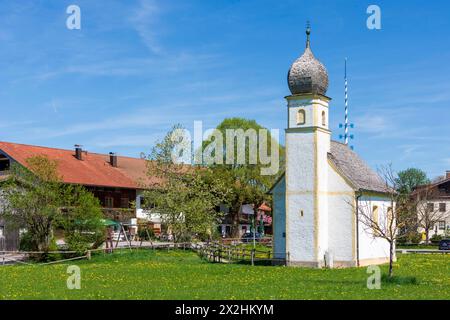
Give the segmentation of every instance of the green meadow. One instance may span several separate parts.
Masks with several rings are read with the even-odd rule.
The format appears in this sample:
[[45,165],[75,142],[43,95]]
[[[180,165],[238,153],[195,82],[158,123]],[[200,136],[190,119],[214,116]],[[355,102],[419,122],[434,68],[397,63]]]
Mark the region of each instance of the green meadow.
[[[84,260],[71,263],[44,266],[36,265],[4,266],[0,268],[0,299],[446,299],[450,299],[450,256],[441,254],[418,255],[414,254],[400,255],[395,266],[396,281],[382,282],[380,290],[369,290],[366,285],[368,276],[366,268],[336,269],[313,269],[276,266],[253,266],[241,264],[214,264],[201,259],[192,251],[159,251],[143,250],[131,252],[125,250],[108,255],[102,254],[94,255],[90,261]],[[81,290],[69,290],[66,283],[69,276],[66,269],[73,264],[79,266],[81,271]],[[387,266],[381,266],[382,272],[387,274]]]

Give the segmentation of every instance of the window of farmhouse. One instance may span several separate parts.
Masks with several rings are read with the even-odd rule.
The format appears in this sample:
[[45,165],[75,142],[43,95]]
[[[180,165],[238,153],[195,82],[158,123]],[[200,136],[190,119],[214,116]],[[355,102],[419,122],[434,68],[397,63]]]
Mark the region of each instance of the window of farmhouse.
[[434,211],[434,203],[428,203],[427,206],[427,211],[430,213]]
[[446,203],[440,203],[439,206],[439,211],[442,212],[446,212]]
[[9,170],[10,166],[10,162],[8,158],[3,155],[0,154],[0,171],[5,171]]
[[105,202],[105,207],[112,208],[114,207],[114,198],[112,197],[107,196],[104,198]]
[[445,230],[445,221],[440,221],[438,222],[439,230]]
[[129,198],[121,198],[121,208],[128,208],[129,206]]
[[304,125],[306,120],[305,117],[305,110],[302,109],[298,111],[297,116],[297,125]]
[[326,126],[326,115],[325,111],[322,111],[322,126]]

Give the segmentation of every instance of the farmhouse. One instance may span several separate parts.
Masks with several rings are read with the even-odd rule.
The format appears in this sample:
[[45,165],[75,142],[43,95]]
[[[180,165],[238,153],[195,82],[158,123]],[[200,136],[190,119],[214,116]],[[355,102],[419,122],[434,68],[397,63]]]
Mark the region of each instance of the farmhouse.
[[441,236],[445,236],[450,233],[450,171],[447,171],[444,179],[430,184],[417,187],[412,194],[412,196],[417,204],[417,213],[419,225],[419,232],[421,232],[424,240],[426,239],[424,226],[428,226],[429,230],[428,238],[436,235]]
[[[4,180],[7,176],[13,162],[27,167],[27,158],[40,155],[52,160],[56,160],[58,164],[58,173],[64,183],[83,185],[99,199],[106,217],[132,225],[131,228],[136,230],[137,219],[145,219],[152,223],[155,231],[160,233],[161,225],[160,217],[150,216],[140,207],[143,201],[143,192],[146,186],[155,182],[156,178],[148,177],[147,172],[146,161],[143,159],[119,156],[113,153],[107,155],[87,152],[77,145],[73,150],[60,149],[5,142],[0,142],[0,179]],[[18,238],[17,233],[7,227],[4,221],[0,221],[0,238],[4,246],[10,250],[17,248]]]
[[286,157],[286,169],[284,174],[272,188],[274,223],[273,221],[274,256],[285,261],[288,265],[318,267],[330,266],[341,267],[350,267],[385,263],[389,261],[389,245],[387,241],[377,236],[373,230],[363,227],[359,222],[359,215],[363,212],[373,215],[376,220],[382,220],[392,212],[392,204],[389,195],[389,190],[381,178],[347,145],[331,140],[331,131],[329,127],[329,103],[331,99],[326,94],[328,87],[328,74],[326,68],[313,55],[310,44],[310,31],[308,27],[307,32],[306,48],[302,56],[293,63],[288,74],[288,83],[291,94],[286,97],[287,102]]

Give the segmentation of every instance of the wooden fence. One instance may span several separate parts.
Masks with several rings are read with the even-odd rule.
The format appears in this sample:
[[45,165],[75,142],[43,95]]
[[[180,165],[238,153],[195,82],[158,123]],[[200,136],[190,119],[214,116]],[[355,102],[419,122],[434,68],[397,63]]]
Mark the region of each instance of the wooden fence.
[[271,250],[267,251],[259,250],[252,248],[248,248],[241,246],[229,245],[225,245],[221,243],[215,242],[213,243],[204,243],[197,244],[193,243],[191,246],[193,250],[197,252],[201,257],[211,262],[220,263],[249,263],[252,265],[263,263],[270,263],[285,264],[287,259],[281,259],[273,257],[273,254]]

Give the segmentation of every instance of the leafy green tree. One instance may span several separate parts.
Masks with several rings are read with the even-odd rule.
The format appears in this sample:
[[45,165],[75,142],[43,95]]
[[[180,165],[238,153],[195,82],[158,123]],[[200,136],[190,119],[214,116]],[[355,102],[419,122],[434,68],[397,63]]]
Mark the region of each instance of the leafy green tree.
[[405,227],[399,230],[400,234],[404,236],[405,241],[410,242],[417,238],[417,230],[422,221],[419,216],[422,211],[420,203],[415,199],[411,197],[413,191],[418,187],[430,183],[430,181],[427,177],[426,173],[420,169],[416,168],[408,168],[408,169],[398,172],[395,180],[396,190],[398,194],[396,203],[397,209],[404,216],[409,216],[408,223],[403,226]]
[[160,215],[162,221],[172,233],[175,242],[187,240],[195,236],[202,238],[210,237],[217,224],[219,216],[215,209],[219,204],[223,202],[229,192],[229,188],[209,169],[174,163],[172,157],[176,144],[172,141],[173,132],[183,128],[177,124],[161,141],[156,144],[148,158],[148,174],[152,177],[157,178],[154,183],[150,184],[144,194],[145,201],[144,206],[150,213]]
[[[102,215],[98,200],[89,192],[81,186],[63,184],[57,172],[58,161],[50,160],[44,156],[35,156],[27,159],[27,168],[17,164],[12,165],[10,178],[2,189],[5,204],[1,214],[4,218],[17,226],[26,229],[31,250],[36,251],[48,252],[54,248],[53,230],[58,226],[64,227],[69,246],[73,247],[75,242],[73,240],[77,235],[78,239],[76,248],[81,250],[80,242],[87,244],[88,238],[95,234],[102,233],[101,219]],[[37,257],[41,259],[47,259],[48,253]]]
[[408,197],[416,187],[420,185],[424,185],[430,183],[430,181],[427,177],[426,173],[420,169],[414,168],[411,168],[398,172],[396,180],[396,184],[398,185],[397,193],[398,192],[403,196]]
[[[245,153],[245,163],[219,164],[208,165],[215,173],[219,177],[223,180],[225,184],[231,187],[232,191],[227,196],[226,203],[230,208],[230,214],[233,222],[231,231],[233,236],[237,236],[239,231],[240,209],[243,204],[253,204],[256,215],[257,208],[264,202],[271,203],[271,196],[266,193],[275,182],[284,170],[284,164],[285,152],[283,146],[279,145],[275,139],[270,135],[270,131],[267,131],[267,141],[270,141],[267,147],[267,151],[270,155],[273,147],[278,148],[279,160],[279,169],[277,173],[273,175],[263,175],[261,169],[266,166],[261,163],[259,153],[255,155],[250,154],[256,150],[251,150],[249,140],[246,141],[245,150],[238,150],[239,147],[237,138],[233,140],[224,139],[224,157],[227,152],[234,152],[234,159],[238,159],[238,153],[244,151]],[[244,132],[250,129],[256,131],[259,135],[260,129],[266,129],[255,121],[242,118],[226,118],[215,128],[221,132],[223,137],[227,137],[227,130],[243,130]],[[253,164],[249,161],[251,156],[257,156],[257,163]],[[207,147],[207,143],[204,143],[204,151]]]
[[103,243],[105,234],[104,230],[105,228],[102,220],[103,216],[99,200],[90,192],[86,190],[83,186],[77,185],[61,185],[61,191],[62,195],[61,200],[62,215],[58,225],[63,229],[65,241],[70,251],[77,251],[81,254],[93,246],[96,247]]

